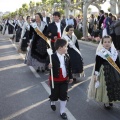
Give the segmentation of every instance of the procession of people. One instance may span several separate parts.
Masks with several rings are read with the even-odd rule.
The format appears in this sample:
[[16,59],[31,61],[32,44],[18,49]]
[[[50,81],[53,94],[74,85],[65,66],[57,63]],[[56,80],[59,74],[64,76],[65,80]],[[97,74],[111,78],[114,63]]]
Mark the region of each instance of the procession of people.
[[[31,20],[31,16],[27,16],[25,20],[21,15],[17,20],[15,19],[9,18],[2,23],[0,29],[3,35],[7,35],[9,34],[13,36],[9,38],[14,42],[18,44],[18,52],[21,53],[26,54],[24,63],[29,66],[33,66],[37,73],[38,72],[44,73],[50,71],[49,79],[51,91],[51,95],[49,96],[50,100],[50,106],[53,111],[57,110],[55,102],[59,100],[60,102],[60,115],[62,119],[67,119],[67,115],[65,111],[66,106],[68,99],[68,83],[76,83],[76,80],[80,82],[81,78],[85,76],[84,67],[84,60],[81,53],[77,36],[75,35],[74,30],[79,28],[79,24],[82,22],[80,18],[76,19],[71,16],[69,20],[65,19],[61,21],[61,14],[57,11],[53,13],[53,17],[52,19],[46,15],[46,11],[39,13],[35,13],[35,19]],[[120,28],[120,12],[118,15],[118,21],[114,15],[106,13],[102,10],[101,10],[97,20],[94,19],[94,15],[91,16],[92,18],[89,25],[90,29],[89,30],[91,37],[94,33],[94,27],[97,24],[98,29],[100,30],[99,35],[101,40],[96,51],[96,57],[92,75],[91,80],[89,84],[87,93],[88,95],[88,100],[94,99],[99,102],[102,102],[104,107],[107,109],[111,109],[114,103],[120,101],[120,62],[118,54],[120,50],[120,32],[118,32]],[[52,86],[54,82],[54,87]],[[52,73],[51,71],[52,68]]]

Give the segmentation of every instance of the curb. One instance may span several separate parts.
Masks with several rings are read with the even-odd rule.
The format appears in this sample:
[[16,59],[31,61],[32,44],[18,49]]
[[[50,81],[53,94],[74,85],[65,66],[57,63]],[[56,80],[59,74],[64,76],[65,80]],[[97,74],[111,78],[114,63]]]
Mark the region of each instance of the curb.
[[81,43],[89,45],[96,47],[99,45],[97,44],[95,44],[91,42],[84,41],[80,40],[77,41],[80,43]]

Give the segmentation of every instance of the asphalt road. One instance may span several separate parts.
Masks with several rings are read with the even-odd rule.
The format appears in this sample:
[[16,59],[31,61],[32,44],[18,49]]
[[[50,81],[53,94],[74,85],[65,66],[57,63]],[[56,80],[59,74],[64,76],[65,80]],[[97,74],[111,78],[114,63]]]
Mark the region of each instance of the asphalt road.
[[[48,77],[48,72],[43,73],[39,73],[37,74],[34,69],[34,68],[26,66],[23,59],[24,55],[20,54],[17,53],[15,46],[8,38],[10,37],[0,35],[0,120],[61,120],[59,112],[59,102],[56,103],[58,109],[54,112],[51,110],[49,101],[48,96],[49,96]],[[88,85],[90,81],[91,74],[95,59],[95,55],[96,45],[88,44],[84,42],[80,42],[80,47],[84,62],[86,78],[81,78],[77,83],[69,85],[69,93],[68,93],[70,97],[69,101],[67,104],[67,108],[68,120],[120,120],[120,103],[115,103],[113,109],[109,110],[110,111],[105,110],[102,103],[99,103],[95,101],[91,101],[87,102],[87,93],[86,93]]]

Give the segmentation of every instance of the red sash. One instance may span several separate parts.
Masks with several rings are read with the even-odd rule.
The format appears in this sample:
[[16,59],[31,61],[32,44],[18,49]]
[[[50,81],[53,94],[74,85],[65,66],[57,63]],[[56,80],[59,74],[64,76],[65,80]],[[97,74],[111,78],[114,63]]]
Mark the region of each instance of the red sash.
[[[61,37],[59,31],[57,34],[57,39],[60,39]],[[51,42],[55,42],[57,40],[51,39]]]
[[[62,74],[62,69],[60,67],[59,71],[59,75],[58,78],[53,77],[53,80],[59,82],[65,81],[68,80],[68,77],[66,77],[64,78]],[[51,80],[51,76],[50,75],[49,80]]]

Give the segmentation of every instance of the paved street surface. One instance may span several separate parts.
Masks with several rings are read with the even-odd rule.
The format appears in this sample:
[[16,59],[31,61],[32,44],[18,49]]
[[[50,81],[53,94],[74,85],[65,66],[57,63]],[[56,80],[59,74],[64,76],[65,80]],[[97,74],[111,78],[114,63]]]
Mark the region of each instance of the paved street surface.
[[[57,107],[57,111],[53,112],[50,107],[50,103],[48,98],[49,94],[48,79],[48,72],[42,73],[36,73],[34,69],[34,68],[26,66],[24,62],[23,58],[25,55],[17,53],[15,46],[9,39],[9,37],[1,35],[0,36],[0,120],[61,120],[59,112],[59,102],[56,103]],[[109,110],[105,110],[102,103],[98,103],[94,101],[86,102],[87,97],[87,93],[86,93],[88,85],[89,84],[93,66],[94,65],[95,55],[96,45],[90,45],[83,43],[85,42],[80,42],[80,47],[81,51],[84,61],[86,77],[81,79],[80,81],[74,84],[69,85],[69,94],[70,98],[67,107],[68,120],[120,120],[120,103],[115,103],[113,109]]]

